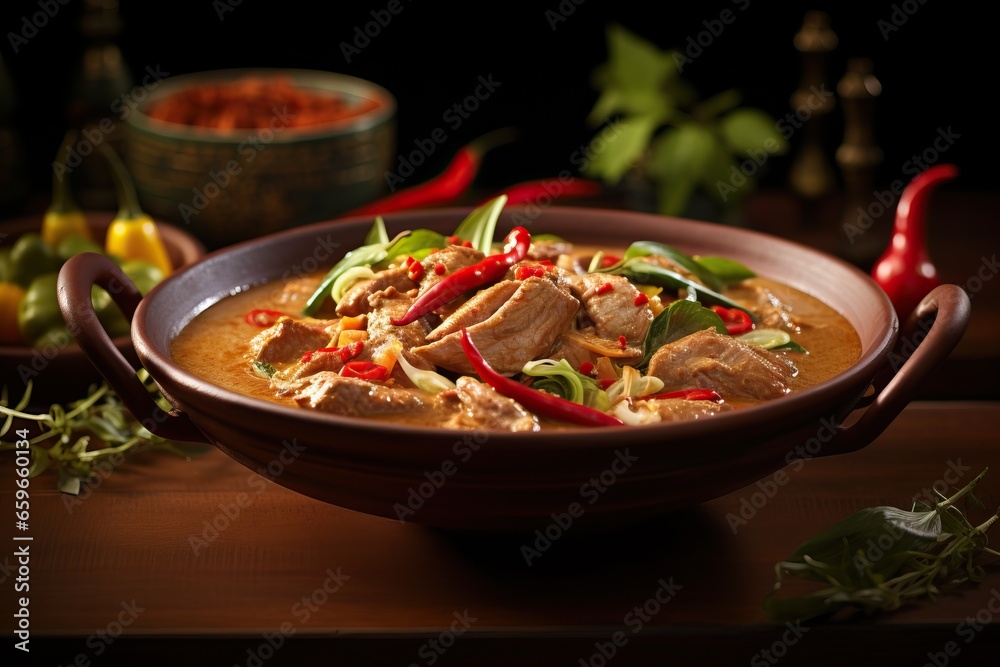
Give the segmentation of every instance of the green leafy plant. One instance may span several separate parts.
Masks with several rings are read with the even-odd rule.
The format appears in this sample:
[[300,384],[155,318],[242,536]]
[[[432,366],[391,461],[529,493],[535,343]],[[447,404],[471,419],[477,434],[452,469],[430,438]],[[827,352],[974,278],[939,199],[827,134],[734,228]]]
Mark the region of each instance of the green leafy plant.
[[[1000,553],[987,546],[987,531],[998,519],[997,512],[978,525],[972,524],[956,504],[961,499],[982,510],[983,506],[971,492],[986,474],[985,470],[951,497],[944,497],[932,506],[918,502],[908,511],[889,506],[870,507],[857,512],[800,545],[788,559],[776,565],[776,584],[764,603],[765,610],[775,622],[804,621],[838,613],[891,611],[922,598],[934,600],[937,595],[983,580],[986,572],[980,561],[985,557],[998,557]],[[801,595],[779,596],[784,574],[825,585],[821,588]]]
[[617,121],[614,138],[604,142],[600,151],[592,144],[589,158],[582,170],[589,176],[601,179],[613,187],[632,174],[653,184],[659,212],[668,215],[682,215],[696,191],[702,191],[724,208],[734,207],[757,186],[755,177],[769,156],[787,153],[788,146],[774,119],[760,109],[739,106],[743,100],[738,90],[727,90],[704,100],[682,76],[678,64],[684,58],[677,51],[661,49],[615,23],[607,28],[608,60],[596,69],[592,79],[600,94],[587,120],[595,127],[613,118]]
[[[57,490],[74,495],[80,494],[81,485],[92,479],[102,469],[119,465],[126,454],[145,449],[165,450],[184,457],[192,457],[211,449],[207,445],[171,441],[155,435],[139,423],[124,406],[118,396],[105,384],[92,388],[87,397],[64,405],[55,403],[45,413],[29,413],[24,411],[30,402],[31,386],[30,381],[24,394],[16,405],[10,406],[6,386],[0,393],[0,439],[10,433],[16,420],[34,423],[29,441],[32,463],[28,475],[32,479],[51,467],[57,473]],[[155,402],[166,412],[172,408],[143,369],[138,374]],[[16,443],[0,441],[0,451],[16,450]]]

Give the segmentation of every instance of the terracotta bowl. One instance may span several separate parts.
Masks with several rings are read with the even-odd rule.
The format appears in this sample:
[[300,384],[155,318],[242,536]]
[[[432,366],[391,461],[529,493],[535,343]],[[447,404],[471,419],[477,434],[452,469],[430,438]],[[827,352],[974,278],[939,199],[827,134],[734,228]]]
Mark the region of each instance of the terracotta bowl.
[[[396,153],[396,101],[389,91],[371,82],[339,73],[291,69],[257,68],[216,70],[170,77],[159,84],[126,120],[126,161],[133,176],[144,209],[160,219],[184,226],[213,249],[305,223],[327,220],[382,195],[386,190],[385,175]],[[220,130],[157,120],[146,113],[152,104],[188,89],[252,78],[267,81],[280,77],[291,81],[298,89],[338,95],[353,105],[371,103],[377,106],[360,114],[324,124],[299,127],[277,112],[265,128]]]
[[[490,531],[543,529],[558,518],[593,528],[616,525],[703,502],[750,484],[803,456],[823,456],[854,451],[871,443],[905,406],[920,380],[951,351],[963,334],[970,315],[968,296],[957,286],[942,286],[927,296],[896,354],[899,325],[889,299],[868,276],[842,261],[800,245],[744,229],[638,213],[550,207],[530,227],[581,242],[619,246],[632,240],[647,239],[669,243],[687,252],[734,257],[763,274],[820,298],[844,315],[857,330],[863,345],[860,360],[845,372],[817,386],[762,405],[697,421],[622,428],[584,428],[532,434],[480,433],[396,425],[312,412],[245,397],[201,380],[172,363],[170,343],[194,316],[238,288],[277,279],[319,257],[328,265],[362,242],[372,220],[356,218],[307,226],[228,248],[171,277],[140,301],[135,294],[121,293],[123,310],[134,313],[132,338],[138,357],[177,409],[168,414],[156,410],[135,378],[135,370],[106,339],[88,305],[90,285],[123,279],[115,267],[97,257],[80,256],[67,264],[60,278],[60,303],[66,317],[80,327],[79,341],[138,418],[166,437],[211,442],[239,462],[302,494],[355,511],[451,529]],[[426,227],[449,233],[468,211],[461,208],[385,216],[390,236],[403,229]],[[498,224],[498,238],[513,226],[509,209]],[[596,486],[582,487],[603,474],[604,490],[594,498]]]
[[[102,377],[79,347],[67,338],[68,346],[37,349],[25,346],[0,346],[0,368],[2,375],[0,386],[6,385],[14,404],[23,395],[28,380],[32,381],[32,406],[46,407],[53,403],[83,398],[91,384],[100,384]],[[179,268],[195,262],[206,254],[202,243],[182,229],[166,223],[158,223],[158,227],[167,247],[173,266]],[[41,231],[42,215],[33,215],[0,223],[0,234],[7,234],[1,239],[4,244],[12,244],[21,234]],[[114,212],[89,212],[87,216],[95,240],[103,240],[108,226],[114,216]],[[114,346],[132,359],[137,358],[128,336],[114,338]]]

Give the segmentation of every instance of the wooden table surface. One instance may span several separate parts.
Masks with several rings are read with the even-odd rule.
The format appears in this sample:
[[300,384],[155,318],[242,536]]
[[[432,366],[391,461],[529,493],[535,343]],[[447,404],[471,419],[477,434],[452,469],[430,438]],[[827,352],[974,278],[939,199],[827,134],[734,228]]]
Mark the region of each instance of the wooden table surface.
[[[863,507],[884,504],[906,507],[934,483],[964,483],[989,466],[980,496],[991,509],[1000,504],[1000,402],[913,402],[879,439],[860,452],[790,465],[781,478],[770,478],[699,507],[607,533],[574,534],[571,527],[528,565],[520,547],[534,542],[536,535],[489,536],[452,534],[328,506],[263,480],[215,450],[189,461],[162,451],[136,454],[89,493],[77,498],[58,493],[51,473],[31,483],[30,602],[32,660],[31,664],[66,665],[149,658],[165,651],[199,665],[312,664],[310,657],[325,656],[324,664],[541,664],[600,665],[613,650],[615,664],[775,664],[816,664],[831,656],[865,664],[922,664],[950,647],[960,651],[962,665],[979,664],[1000,642],[997,624],[988,623],[1000,609],[1000,563],[980,585],[884,616],[802,626],[770,624],[760,604],[774,581],[774,565],[810,535]],[[13,541],[3,555],[3,619],[8,628],[15,610]],[[2,457],[1,517],[13,515],[12,457]],[[982,626],[962,625],[970,617]]]

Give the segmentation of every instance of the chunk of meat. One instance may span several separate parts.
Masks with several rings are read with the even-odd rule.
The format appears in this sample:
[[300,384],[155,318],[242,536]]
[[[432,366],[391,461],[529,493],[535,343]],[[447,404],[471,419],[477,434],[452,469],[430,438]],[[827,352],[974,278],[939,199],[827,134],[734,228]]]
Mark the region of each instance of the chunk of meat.
[[535,260],[554,260],[558,259],[560,255],[568,255],[573,252],[573,244],[567,241],[557,240],[535,240],[533,239],[529,248],[528,257]]
[[568,280],[572,293],[583,305],[587,316],[594,325],[598,336],[605,339],[615,340],[624,335],[629,343],[637,343],[643,340],[653,318],[653,314],[647,303],[635,304],[640,292],[629,280],[621,276],[591,273],[591,274],[569,276]]
[[376,273],[374,278],[361,281],[351,287],[338,304],[336,311],[339,316],[355,316],[372,311],[370,297],[391,287],[402,293],[404,293],[417,288],[417,284],[410,279],[407,267],[403,263]]
[[[512,375],[520,371],[525,363],[531,360],[545,357],[551,350],[555,341],[574,321],[580,303],[548,279],[532,277],[522,282],[513,296],[488,319],[466,329],[483,356],[498,373]],[[431,363],[459,373],[475,374],[461,347],[461,331],[451,333],[432,343],[413,349],[414,353]]]
[[391,323],[391,319],[401,317],[413,302],[413,298],[400,292],[391,287],[383,292],[374,294],[370,299],[373,310],[368,315],[368,338],[361,359],[378,360],[387,348],[397,340],[402,344],[404,356],[415,367],[429,370],[433,369],[433,365],[410,351],[414,348],[422,346],[427,342],[426,336],[432,330],[425,317],[403,326],[396,326]]
[[332,334],[326,330],[327,321],[306,322],[283,315],[277,322],[254,337],[250,342],[247,356],[254,361],[269,363],[289,363],[298,359],[307,351],[330,346]]
[[520,281],[505,280],[479,292],[463,304],[438,326],[427,335],[427,341],[433,341],[438,340],[446,335],[459,331],[463,328],[472,326],[486,320],[498,311],[514,294],[520,286]]
[[421,390],[392,387],[356,378],[344,377],[328,370],[308,377],[297,385],[293,398],[299,406],[347,416],[372,416],[424,412],[433,410],[435,406],[434,396]]
[[[450,245],[445,248],[431,253],[421,262],[424,270],[420,283],[420,291],[422,292],[457,270],[475,264],[484,259],[485,255],[477,249],[454,245]],[[443,266],[443,271],[439,274],[435,268],[439,264]]]
[[758,319],[758,328],[768,328],[783,329],[793,333],[801,333],[802,325],[794,315],[791,308],[786,304],[766,286],[747,283],[731,287],[728,292],[734,300],[754,311]]
[[462,376],[456,382],[457,389],[456,394],[460,402],[459,412],[444,426],[449,428],[480,429],[494,431],[525,432],[536,432],[541,428],[536,417],[514,400],[500,394],[488,385],[468,376]]
[[647,407],[659,414],[661,421],[681,421],[704,418],[734,409],[730,404],[704,400],[688,400],[677,398],[669,399],[651,399],[643,402]]
[[283,389],[284,383],[313,375],[325,371],[339,373],[345,364],[339,352],[313,352],[307,360],[295,363],[291,366],[275,373],[272,379],[272,386],[279,389],[278,394],[282,395],[287,392]]
[[664,381],[664,391],[691,388],[713,389],[726,399],[738,397],[765,400],[788,394],[790,380],[798,373],[793,363],[785,357],[739,341],[730,336],[717,333],[714,329],[705,329],[663,346],[652,355],[647,373]]

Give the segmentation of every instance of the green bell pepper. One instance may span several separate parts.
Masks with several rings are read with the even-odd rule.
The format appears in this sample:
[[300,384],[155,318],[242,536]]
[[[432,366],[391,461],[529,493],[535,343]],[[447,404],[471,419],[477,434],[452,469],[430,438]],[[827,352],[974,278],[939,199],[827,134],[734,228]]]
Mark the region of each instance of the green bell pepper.
[[27,289],[35,278],[45,274],[59,272],[62,262],[53,248],[43,241],[40,235],[32,232],[21,235],[13,245],[10,252],[11,272],[9,280]]
[[19,306],[18,315],[18,325],[23,339],[31,346],[36,346],[46,335],[65,331],[65,323],[58,304],[57,295],[57,284],[58,274],[54,272],[49,272],[36,277],[31,281]]

